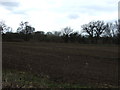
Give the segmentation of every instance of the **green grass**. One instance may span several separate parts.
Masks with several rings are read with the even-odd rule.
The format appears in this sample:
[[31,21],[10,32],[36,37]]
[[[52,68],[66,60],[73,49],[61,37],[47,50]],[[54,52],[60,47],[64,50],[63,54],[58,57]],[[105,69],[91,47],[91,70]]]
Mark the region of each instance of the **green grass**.
[[3,69],[2,76],[3,76],[2,79],[2,84],[3,88],[90,88],[86,86],[81,86],[77,84],[61,83],[57,83],[49,80],[49,76],[45,75],[44,76],[40,76],[34,75],[28,72],[19,71],[15,70],[6,70],[4,71]]

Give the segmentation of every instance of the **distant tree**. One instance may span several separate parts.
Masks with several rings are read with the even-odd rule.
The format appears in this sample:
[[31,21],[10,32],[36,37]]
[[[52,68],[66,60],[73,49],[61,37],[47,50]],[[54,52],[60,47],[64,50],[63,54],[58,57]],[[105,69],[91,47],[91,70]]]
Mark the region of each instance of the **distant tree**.
[[25,23],[21,21],[22,22],[18,25],[20,25],[17,29],[17,33],[19,33],[23,32],[23,31],[25,28]]
[[34,32],[35,30],[35,28],[29,25],[28,26],[28,22],[21,22],[20,25],[20,27],[18,27],[17,32],[19,33],[30,34]]
[[54,36],[52,32],[47,32],[46,35],[46,40],[45,41],[49,42],[53,41],[53,36]]
[[38,31],[34,33],[37,34],[44,35],[46,33],[43,31]]
[[106,24],[102,21],[98,21],[100,20],[96,21],[93,21],[87,24],[85,24],[81,26],[83,31],[83,32],[88,34],[90,38],[92,43],[93,43],[93,37],[97,38],[96,39],[96,41],[98,41],[100,37],[106,29],[107,28]]
[[78,32],[74,32],[70,34],[70,41],[73,42],[77,42],[79,39],[79,33]]
[[83,31],[83,33],[87,33],[89,36],[89,37],[93,38],[94,36],[94,32],[95,22],[90,22],[90,23],[82,25],[81,27]]
[[73,32],[73,28],[72,30],[70,27],[66,27],[64,28],[63,28],[62,32],[64,35],[68,35]]
[[83,31],[83,32],[87,33],[90,37],[95,37],[93,36],[99,37],[100,37],[100,36],[104,31],[106,28],[106,26],[104,22],[102,21],[93,21],[87,24],[85,24],[81,26]]
[[106,24],[102,21],[97,21],[96,20],[94,29],[95,33],[95,35],[98,39],[102,33],[103,35],[103,33],[106,29],[107,28]]
[[117,35],[117,44],[120,44],[120,20],[119,18],[117,23],[117,20],[115,26],[117,30],[116,34],[117,33],[116,37]]
[[115,34],[114,30],[114,26],[113,23],[107,23],[106,26],[106,28],[104,32],[104,36],[111,37],[113,37]]
[[52,32],[47,32],[46,35],[49,36],[53,35]]
[[32,36],[31,34],[35,31],[35,28],[29,25],[28,26],[28,22],[21,22],[20,25],[20,27],[18,27],[17,32],[21,34],[25,34],[21,36],[26,36],[24,37],[23,37],[25,41],[29,41]]
[[58,36],[62,35],[61,34],[61,32],[59,31],[55,31],[54,30],[53,35]]
[[13,29],[11,27],[7,27],[6,33],[7,32],[13,33],[12,32]]
[[115,28],[117,29],[117,33],[119,36],[120,32],[120,18],[119,20],[115,22]]
[[34,36],[34,40],[37,41],[45,41],[45,32],[43,31],[39,31],[35,32]]
[[52,41],[55,42],[63,42],[62,38],[61,37],[61,32],[59,31],[53,31]]
[[4,21],[0,21],[0,34],[2,34],[8,30],[8,28]]
[[62,36],[65,42],[68,42],[69,38],[69,36],[73,31],[74,30],[69,27],[67,27],[62,30],[63,36]]

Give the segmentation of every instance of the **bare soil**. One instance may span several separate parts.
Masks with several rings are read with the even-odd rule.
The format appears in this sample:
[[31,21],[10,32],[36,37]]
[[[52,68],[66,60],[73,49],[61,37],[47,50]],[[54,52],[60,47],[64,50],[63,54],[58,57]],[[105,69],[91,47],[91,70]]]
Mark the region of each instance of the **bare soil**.
[[37,75],[47,75],[50,79],[52,81],[59,83],[67,83],[85,85],[95,87],[103,86],[104,87],[118,87],[118,81],[120,81],[118,77],[118,64],[120,64],[118,53],[119,47],[116,45],[91,45],[83,44],[55,43],[26,43],[28,42],[21,43],[17,42],[13,43],[4,42],[2,48],[2,64],[3,70],[12,69],[25,71],[33,73]]

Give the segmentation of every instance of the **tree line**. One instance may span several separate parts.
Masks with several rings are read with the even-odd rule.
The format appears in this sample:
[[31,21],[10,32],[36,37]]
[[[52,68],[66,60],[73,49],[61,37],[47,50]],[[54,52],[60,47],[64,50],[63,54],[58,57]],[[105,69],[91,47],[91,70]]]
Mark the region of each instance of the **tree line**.
[[12,32],[12,28],[7,26],[4,21],[0,21],[0,32],[2,35],[2,41],[17,42],[31,41],[34,42],[61,42],[70,43],[68,42],[74,43],[91,44],[120,44],[120,24],[119,26],[120,20],[116,21],[113,23],[108,22],[106,23],[103,21],[97,20],[99,21],[92,21],[87,24],[82,25],[81,27],[82,31],[81,33],[73,31],[74,30],[70,27],[66,27],[64,28],[60,31],[49,32],[45,33],[44,31],[35,31],[35,28],[30,25],[29,26],[29,22],[21,22],[19,26],[16,31],[17,32]]

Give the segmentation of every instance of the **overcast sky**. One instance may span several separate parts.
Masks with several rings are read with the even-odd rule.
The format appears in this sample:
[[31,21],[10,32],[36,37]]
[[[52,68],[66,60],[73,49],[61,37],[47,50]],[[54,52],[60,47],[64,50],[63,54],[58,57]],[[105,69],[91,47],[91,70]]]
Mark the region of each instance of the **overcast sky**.
[[35,27],[36,31],[46,31],[44,32],[51,31],[58,31],[67,26],[69,26],[76,31],[80,31],[81,27],[81,25],[88,23],[91,21],[95,20],[114,21],[118,19],[118,1],[120,0],[0,0],[0,20],[4,20],[5,21],[7,25],[12,27],[15,32],[17,28],[18,27],[20,22],[23,21],[28,21],[31,26]]

